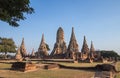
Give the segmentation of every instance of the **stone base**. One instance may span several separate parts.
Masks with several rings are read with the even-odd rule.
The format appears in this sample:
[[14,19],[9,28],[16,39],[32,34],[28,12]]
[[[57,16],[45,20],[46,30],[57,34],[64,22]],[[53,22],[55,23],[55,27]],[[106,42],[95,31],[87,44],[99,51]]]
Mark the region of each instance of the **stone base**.
[[24,72],[32,70],[36,70],[36,65],[31,63],[19,62],[15,62],[14,64],[13,62],[11,69],[14,70],[23,71]]

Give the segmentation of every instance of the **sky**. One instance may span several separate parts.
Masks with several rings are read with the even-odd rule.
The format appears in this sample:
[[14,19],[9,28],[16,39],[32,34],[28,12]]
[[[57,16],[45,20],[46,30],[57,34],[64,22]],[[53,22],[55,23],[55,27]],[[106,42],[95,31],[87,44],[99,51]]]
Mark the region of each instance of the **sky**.
[[49,46],[51,50],[50,49],[49,54],[52,50],[56,41],[56,33],[59,27],[62,27],[64,31],[65,41],[67,45],[68,46],[70,39],[72,27],[74,27],[74,30],[77,41],[79,45],[79,50],[81,50],[83,42],[83,36],[85,35],[86,37],[88,46],[90,47],[91,39],[93,42],[94,46],[96,50],[113,50],[120,54],[120,0],[30,0],[30,6],[34,8],[35,11],[36,12],[30,15],[25,14],[25,15],[27,19],[19,22],[20,26],[18,27],[12,27],[10,26],[6,23],[2,21],[0,21],[0,28],[1,26],[0,32],[0,36],[2,37],[13,38],[14,41],[17,46],[20,46],[22,41],[22,37],[23,39],[24,37],[25,45],[27,52],[32,52],[33,47],[35,51],[37,51],[41,41],[42,33],[44,33],[45,41]]

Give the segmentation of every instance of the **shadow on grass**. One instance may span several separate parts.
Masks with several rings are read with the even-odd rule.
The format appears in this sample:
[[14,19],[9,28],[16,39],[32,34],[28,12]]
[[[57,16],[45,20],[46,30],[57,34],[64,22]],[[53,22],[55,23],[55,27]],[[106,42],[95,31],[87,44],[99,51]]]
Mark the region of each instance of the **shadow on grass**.
[[47,63],[45,64],[50,64],[52,68],[53,67],[54,69],[54,65],[60,68],[67,69],[79,70],[92,71],[96,71],[94,72],[99,71],[110,71],[114,73],[119,73],[120,71],[117,71],[115,67],[116,66],[114,66],[110,64],[97,64],[96,66],[92,67],[81,67],[67,66],[63,65],[54,63]]
[[97,71],[95,67],[77,67],[67,66],[59,64],[58,64],[60,68],[68,69],[79,70],[92,71]]
[[51,65],[55,65],[56,68],[56,66],[60,68],[66,69],[79,70],[92,71],[97,71],[95,67],[79,67],[67,66],[55,63],[43,63],[46,64],[50,64],[52,68],[53,67],[54,69],[54,66]]
[[[120,71],[116,71],[115,66],[113,66],[109,64],[103,64],[99,65],[99,64],[94,67],[78,67],[66,66],[59,64],[58,64],[60,68],[68,69],[79,70],[90,71],[95,72],[95,76],[96,74],[100,75],[98,74],[104,75],[101,77],[108,78],[116,78],[116,74],[120,73]],[[105,72],[105,74],[103,73],[101,72]],[[99,74],[97,73],[100,72]],[[98,75],[97,77],[99,77]],[[108,76],[110,77],[107,77]]]

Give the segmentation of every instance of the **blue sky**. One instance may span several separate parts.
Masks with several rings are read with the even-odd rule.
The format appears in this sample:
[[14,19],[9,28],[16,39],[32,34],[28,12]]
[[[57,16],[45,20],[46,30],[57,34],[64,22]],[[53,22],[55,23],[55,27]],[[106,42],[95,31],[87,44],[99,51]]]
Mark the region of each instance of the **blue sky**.
[[25,45],[28,52],[31,52],[33,47],[37,52],[41,39],[42,35],[43,32],[44,34],[46,43],[49,45],[51,50],[52,50],[55,42],[57,29],[61,26],[63,28],[65,37],[66,44],[68,45],[70,39],[72,27],[74,27],[74,29],[77,41],[79,45],[79,47],[80,51],[83,43],[83,36],[85,35],[87,39],[88,46],[90,47],[90,44],[91,40],[93,41],[95,49],[98,50],[113,50],[119,53],[120,54],[120,8],[120,0],[30,0],[31,2],[31,6],[35,9],[35,13],[31,15],[24,15],[28,18],[24,21],[20,21],[20,26],[16,28],[9,26],[7,23],[0,21],[1,30],[0,31],[0,36],[2,37],[13,38],[17,46],[20,46],[23,36],[25,40]]

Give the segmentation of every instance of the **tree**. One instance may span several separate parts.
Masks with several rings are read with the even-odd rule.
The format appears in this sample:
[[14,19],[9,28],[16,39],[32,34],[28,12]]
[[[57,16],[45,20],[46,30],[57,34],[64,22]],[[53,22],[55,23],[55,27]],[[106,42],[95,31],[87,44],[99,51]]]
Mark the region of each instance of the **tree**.
[[24,15],[24,13],[31,14],[35,11],[34,10],[31,6],[30,8],[30,4],[29,6],[30,2],[29,0],[0,0],[0,20],[5,22],[10,23],[8,24],[14,27],[18,27],[19,25],[17,22],[21,20],[22,20],[26,19]]
[[120,56],[116,53],[118,52],[113,51],[109,51],[101,50],[103,51],[99,51],[101,52],[101,56],[105,57],[103,58],[108,57],[106,58],[113,57],[118,57]]
[[6,57],[8,52],[11,53],[17,52],[16,51],[16,46],[13,40],[14,39],[8,38],[0,38],[0,52],[6,53],[5,54],[5,58],[8,58]]
[[47,45],[46,43],[46,47],[49,52],[50,49],[48,43]]

